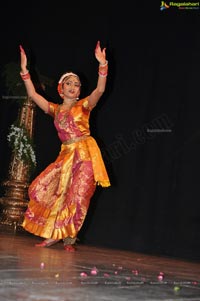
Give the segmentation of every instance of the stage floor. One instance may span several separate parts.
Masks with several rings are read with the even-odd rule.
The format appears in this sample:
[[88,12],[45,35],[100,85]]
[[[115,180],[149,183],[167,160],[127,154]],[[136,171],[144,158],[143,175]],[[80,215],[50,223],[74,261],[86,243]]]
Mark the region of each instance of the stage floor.
[[94,301],[98,300],[113,301],[129,300],[154,301],[160,300],[169,301],[173,300],[176,301],[186,300],[191,301],[200,301],[200,263],[181,259],[177,259],[159,256],[148,255],[127,251],[110,249],[85,245],[81,243],[77,244],[77,251],[74,253],[68,253],[64,251],[62,241],[48,248],[38,248],[33,245],[42,240],[32,235],[23,233],[5,233],[5,231],[1,231],[0,236],[0,270],[1,274],[0,281],[0,301],[67,301],[75,300],[80,301]]

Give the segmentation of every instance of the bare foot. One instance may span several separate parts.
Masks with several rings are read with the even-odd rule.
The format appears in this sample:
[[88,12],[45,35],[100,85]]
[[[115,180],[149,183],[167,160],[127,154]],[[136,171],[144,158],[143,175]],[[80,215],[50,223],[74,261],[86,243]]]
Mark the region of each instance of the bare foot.
[[34,245],[37,247],[48,247],[52,245],[57,243],[59,240],[53,239],[47,239],[42,242]]
[[64,249],[68,252],[74,252],[77,250],[72,246],[74,245],[64,245]]

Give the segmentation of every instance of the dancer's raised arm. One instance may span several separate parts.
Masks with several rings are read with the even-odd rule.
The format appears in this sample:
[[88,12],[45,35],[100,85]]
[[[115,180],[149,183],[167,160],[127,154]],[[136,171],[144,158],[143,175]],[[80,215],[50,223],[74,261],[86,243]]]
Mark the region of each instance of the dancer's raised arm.
[[100,98],[103,94],[105,90],[107,80],[108,68],[108,62],[106,59],[106,48],[101,49],[100,44],[100,43],[98,40],[95,50],[95,56],[97,60],[99,63],[98,78],[97,85],[93,92],[89,95],[88,101],[90,106],[93,107],[96,105]]
[[42,96],[36,92],[35,88],[31,79],[29,71],[27,68],[27,57],[25,52],[22,46],[20,45],[21,63],[21,70],[20,74],[24,82],[27,93],[27,94],[42,110],[46,112],[48,111],[48,101]]

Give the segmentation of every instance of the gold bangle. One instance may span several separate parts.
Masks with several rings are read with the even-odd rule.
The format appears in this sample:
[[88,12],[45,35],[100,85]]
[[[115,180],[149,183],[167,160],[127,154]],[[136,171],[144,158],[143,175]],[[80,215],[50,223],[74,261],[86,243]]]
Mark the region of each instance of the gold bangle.
[[25,75],[29,73],[29,70],[27,70],[26,73],[23,73],[21,70],[20,75]]
[[105,64],[100,64],[102,63],[98,64],[102,67],[104,67],[108,65],[108,61],[106,60]]

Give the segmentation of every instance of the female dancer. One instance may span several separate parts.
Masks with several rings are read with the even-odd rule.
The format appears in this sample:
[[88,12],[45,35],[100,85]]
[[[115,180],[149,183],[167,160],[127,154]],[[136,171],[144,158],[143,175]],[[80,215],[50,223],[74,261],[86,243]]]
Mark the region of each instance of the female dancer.
[[99,64],[97,86],[91,94],[84,98],[79,100],[81,85],[80,79],[78,75],[72,72],[67,72],[62,75],[58,83],[58,92],[64,102],[60,105],[49,101],[41,95],[37,93],[28,70],[27,69],[27,57],[24,49],[20,45],[21,61],[21,70],[20,74],[24,82],[28,96],[45,112],[52,116],[54,120],[54,124],[62,144],[58,156],[55,161],[45,168],[30,184],[28,192],[30,200],[26,211],[24,220],[22,225],[24,229],[35,235],[45,238],[43,242],[35,245],[39,247],[48,247],[63,239],[65,250],[71,252],[75,250],[74,246],[76,239],[85,219],[91,199],[95,191],[96,185],[100,185],[104,187],[110,186],[110,182],[102,157],[100,150],[95,140],[90,134],[89,120],[91,111],[95,107],[105,90],[108,71],[108,62],[106,59],[106,48],[101,49],[99,40],[95,49],[95,56]]

